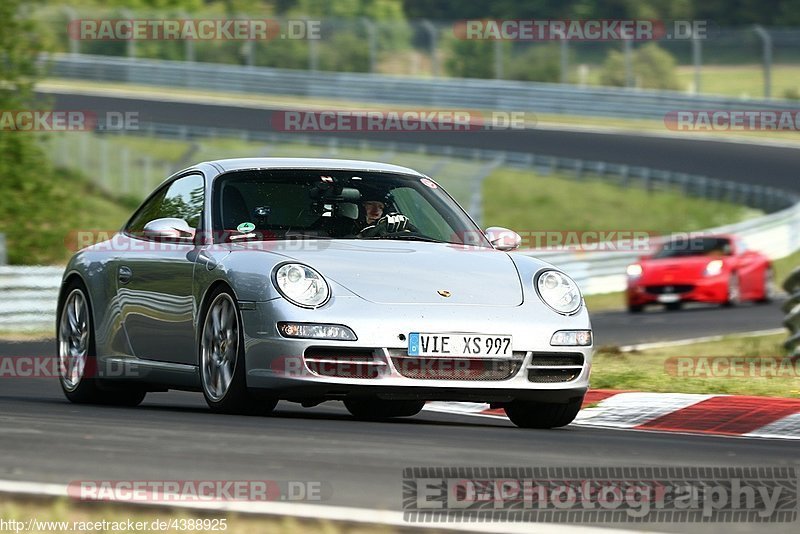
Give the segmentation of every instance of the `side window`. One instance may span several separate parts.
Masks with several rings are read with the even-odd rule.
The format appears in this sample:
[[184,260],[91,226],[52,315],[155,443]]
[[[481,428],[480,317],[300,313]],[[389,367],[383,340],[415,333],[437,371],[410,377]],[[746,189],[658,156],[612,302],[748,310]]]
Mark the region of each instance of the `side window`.
[[184,219],[191,227],[196,229],[199,225],[201,213],[203,208],[204,192],[204,178],[200,175],[195,174],[180,178],[162,189],[145,204],[137,212],[126,228],[129,233],[141,235],[146,224],[153,220],[161,218],[177,218]]

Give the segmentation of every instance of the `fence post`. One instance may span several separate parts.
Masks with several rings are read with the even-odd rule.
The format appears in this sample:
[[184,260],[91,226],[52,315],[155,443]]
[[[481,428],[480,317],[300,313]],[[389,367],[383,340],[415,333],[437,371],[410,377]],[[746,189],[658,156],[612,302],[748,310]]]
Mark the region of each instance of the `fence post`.
[[503,43],[499,38],[494,41],[494,75],[495,79],[503,79],[504,76],[503,63],[504,58]]
[[430,38],[431,69],[433,77],[438,77],[440,74],[439,70],[438,51],[438,35],[436,26],[429,20],[424,19],[419,22],[428,33]]
[[374,73],[376,68],[377,60],[377,49],[376,26],[369,18],[365,17],[360,18],[366,29],[368,38],[369,60],[369,72]]
[[760,25],[755,25],[754,28],[755,33],[761,38],[763,51],[763,65],[764,87],[764,98],[771,99],[771,78],[772,56],[772,39],[767,30]]
[[701,52],[701,41],[693,30],[692,35],[692,53],[694,68],[694,77],[695,93],[701,93],[701,88],[702,75],[701,71],[702,67]]

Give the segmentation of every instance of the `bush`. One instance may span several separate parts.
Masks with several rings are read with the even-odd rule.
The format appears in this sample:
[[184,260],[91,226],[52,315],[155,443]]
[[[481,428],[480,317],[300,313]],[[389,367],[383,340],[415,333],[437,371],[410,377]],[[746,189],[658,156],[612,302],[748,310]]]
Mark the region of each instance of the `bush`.
[[800,100],[800,85],[795,87],[788,88],[784,91],[783,96],[785,99],[796,100]]
[[[649,43],[633,50],[632,65],[636,87],[655,89],[676,89],[680,87],[676,71],[676,61],[670,53],[662,49],[655,43]],[[606,58],[601,72],[600,79],[602,85],[624,87],[625,83],[625,64],[623,52],[612,50]]]
[[557,82],[561,81],[560,48],[559,44],[549,44],[545,45],[534,45],[530,47],[523,53],[515,57],[509,62],[505,78],[515,80],[545,82]]

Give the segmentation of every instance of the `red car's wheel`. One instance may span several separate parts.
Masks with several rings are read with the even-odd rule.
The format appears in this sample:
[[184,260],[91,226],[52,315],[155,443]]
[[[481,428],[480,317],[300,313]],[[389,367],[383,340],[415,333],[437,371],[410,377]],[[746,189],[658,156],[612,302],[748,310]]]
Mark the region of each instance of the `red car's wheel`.
[[731,273],[728,282],[728,287],[726,301],[724,304],[729,307],[738,305],[741,301],[740,285],[739,276],[735,273]]
[[762,297],[756,302],[761,303],[768,303],[775,299],[777,294],[777,286],[775,282],[775,276],[772,267],[768,267],[764,270],[763,279],[763,284]]

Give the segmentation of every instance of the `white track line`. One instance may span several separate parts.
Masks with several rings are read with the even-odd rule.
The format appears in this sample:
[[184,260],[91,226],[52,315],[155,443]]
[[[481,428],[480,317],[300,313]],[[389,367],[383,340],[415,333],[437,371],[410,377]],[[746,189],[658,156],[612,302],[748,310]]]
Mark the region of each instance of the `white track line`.
[[636,344],[618,347],[621,352],[628,352],[688,345],[698,343],[719,341],[725,338],[739,338],[786,333],[786,328],[776,328],[772,329],[708,336],[671,341]]
[[[219,512],[232,512],[313,520],[321,520],[400,527],[407,529],[427,529],[434,528],[441,531],[455,531],[485,533],[531,534],[531,532],[560,534],[573,532],[591,534],[629,534],[637,532],[654,532],[642,530],[625,530],[573,525],[562,525],[543,523],[507,523],[501,522],[469,523],[465,522],[453,523],[414,523],[404,521],[402,512],[351,507],[278,502],[243,502],[239,501],[217,502],[146,502],[121,500],[117,501],[101,500],[100,502],[113,502],[124,505],[162,506],[168,508],[180,508]],[[58,484],[20,481],[0,480],[0,493],[21,495],[69,498],[67,486]]]

